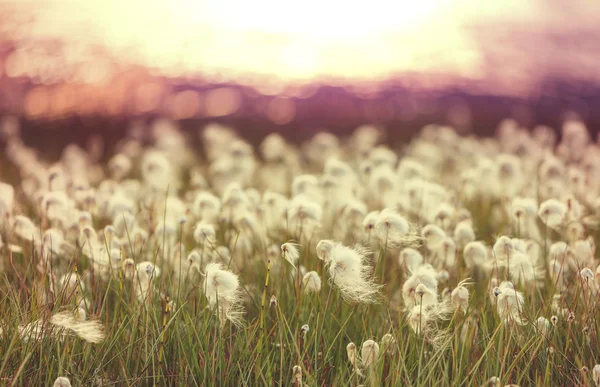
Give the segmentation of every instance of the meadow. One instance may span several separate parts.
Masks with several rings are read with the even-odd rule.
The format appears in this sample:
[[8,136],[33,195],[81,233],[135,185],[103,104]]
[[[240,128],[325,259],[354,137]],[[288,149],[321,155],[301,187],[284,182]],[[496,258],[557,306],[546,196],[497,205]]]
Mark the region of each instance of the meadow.
[[[291,144],[281,134],[271,133],[255,148],[236,130],[214,123],[192,133],[180,131],[176,122],[158,120],[150,125],[132,127],[110,155],[104,154],[100,141],[91,141],[88,147],[66,144],[59,159],[48,159],[41,150],[25,145],[15,124],[2,127],[3,156],[0,169],[0,384],[15,386],[260,386],[600,386],[599,300],[600,270],[596,249],[600,235],[600,150],[584,123],[570,119],[560,128],[523,128],[511,120],[502,121],[494,136],[483,138],[458,133],[449,126],[427,125],[411,141],[393,149],[385,142],[385,130],[366,124],[344,138],[322,131],[303,144]],[[193,148],[190,136],[200,136],[202,148]]]

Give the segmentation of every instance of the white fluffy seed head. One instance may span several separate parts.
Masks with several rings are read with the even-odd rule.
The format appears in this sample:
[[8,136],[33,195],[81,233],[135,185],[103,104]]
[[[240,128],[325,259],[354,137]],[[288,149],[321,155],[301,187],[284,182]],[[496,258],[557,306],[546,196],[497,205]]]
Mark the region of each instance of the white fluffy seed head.
[[281,245],[281,256],[289,263],[295,268],[297,263],[299,259],[300,254],[298,249],[298,245],[288,242]]
[[321,289],[322,284],[321,279],[316,271],[310,271],[304,275],[302,282],[303,284],[303,288],[305,293],[318,293]]
[[205,268],[205,276],[204,287],[210,307],[214,307],[219,299],[230,300],[234,301],[237,296],[237,290],[239,286],[238,275],[223,269],[222,265],[218,263],[209,263]]
[[429,250],[433,250],[437,249],[442,242],[446,236],[446,233],[438,226],[434,224],[427,224],[421,231],[421,235],[426,245]]
[[53,387],[71,387],[71,384],[69,379],[65,377],[58,377],[54,382]]
[[381,212],[375,226],[375,230],[381,241],[394,244],[400,244],[410,231],[410,225],[407,220],[393,209],[388,208],[381,211]]
[[595,383],[596,387],[600,387],[600,364],[596,364],[592,370],[594,383]]
[[580,277],[585,281],[591,281],[594,279],[594,275],[593,271],[589,268],[583,268],[580,272]]
[[331,253],[336,243],[331,240],[320,240],[316,247],[316,250],[318,258],[327,262],[330,259]]
[[469,243],[475,241],[475,233],[472,227],[470,220],[466,220],[458,223],[454,230],[453,237],[459,249],[463,249]]
[[364,366],[368,368],[376,363],[379,353],[379,345],[373,340],[368,340],[363,343],[361,353],[361,359]]
[[242,319],[243,309],[241,306],[241,297],[239,289],[239,280],[237,275],[229,271],[224,269],[220,263],[209,263],[205,268],[204,290],[210,308],[215,310],[219,318],[222,326],[227,319],[237,326],[242,325]]
[[550,323],[545,317],[541,316],[536,320],[535,325],[539,330],[541,334],[546,335],[548,332],[550,328]]
[[493,292],[497,299],[497,310],[499,315],[503,320],[505,322],[515,322],[522,325],[523,321],[521,315],[524,304],[524,299],[523,294],[515,290],[514,286],[511,282],[505,281],[501,283],[499,287],[494,288]]
[[302,369],[300,366],[296,365],[293,368],[292,372],[293,374],[293,382],[295,385],[302,386]]
[[[436,277],[436,272],[431,265],[424,265],[417,268],[405,282],[402,288],[403,301],[406,309],[409,310],[414,306],[420,304],[424,306],[435,305],[437,302],[437,295],[438,281]],[[419,292],[423,292],[421,295],[417,294],[417,287]]]
[[375,227],[378,221],[380,212],[378,211],[372,211],[366,215],[362,223],[363,231],[365,234],[370,235],[375,232]]
[[469,278],[460,282],[457,286],[452,292],[451,297],[452,302],[456,308],[460,310],[465,314],[467,313],[467,309],[469,304],[469,292],[467,287],[470,283]]
[[469,242],[464,248],[463,253],[463,258],[468,269],[469,268],[478,267],[482,267],[488,260],[488,250],[484,243],[479,241]]
[[202,245],[207,244],[207,246],[215,245],[216,239],[216,233],[214,228],[211,224],[203,223],[198,223],[194,230],[194,239],[198,244]]
[[373,303],[378,301],[380,287],[373,280],[371,276],[371,267],[365,264],[367,259],[363,252],[359,249],[354,249],[343,245],[339,243],[321,241],[317,246],[317,251],[319,255],[320,247],[326,246],[328,251],[324,256],[328,273],[332,281],[336,286],[345,300],[354,303]]
[[407,247],[402,250],[399,255],[398,259],[399,265],[403,267],[410,272],[414,272],[417,268],[423,264],[424,259],[422,255],[418,250],[411,248]]
[[396,340],[392,334],[388,333],[382,337],[381,342],[381,343],[387,354],[391,355],[395,352],[396,348]]
[[350,362],[353,366],[356,366],[356,360],[357,350],[356,345],[352,342],[351,342],[347,345],[346,350],[347,348],[347,355]]
[[538,211],[538,215],[542,222],[549,227],[554,228],[562,224],[568,209],[565,204],[555,199],[550,199],[543,202],[540,206]]

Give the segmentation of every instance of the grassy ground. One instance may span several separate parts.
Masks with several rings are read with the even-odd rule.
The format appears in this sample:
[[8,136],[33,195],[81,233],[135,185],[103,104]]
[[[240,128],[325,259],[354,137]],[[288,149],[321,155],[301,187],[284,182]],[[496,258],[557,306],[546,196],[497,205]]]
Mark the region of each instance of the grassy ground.
[[[435,288],[436,308],[453,305],[446,318],[431,321],[432,330],[420,332],[409,324],[414,311],[405,309],[401,290],[411,273],[397,259],[404,246],[388,246],[385,238],[365,238],[361,221],[352,225],[326,191],[320,187],[321,226],[306,231],[301,223],[291,228],[288,217],[269,229],[257,202],[248,206],[253,219],[258,219],[262,231],[249,234],[236,216],[226,216],[225,189],[216,188],[219,177],[208,166],[217,161],[181,161],[181,189],[156,188],[148,195],[143,157],[132,157],[136,166],[129,176],[142,182],[141,188],[124,194],[134,200],[136,226],[148,232],[144,240],[135,240],[132,229],[114,233],[121,241],[118,265],[88,255],[79,229],[55,220],[48,210],[36,205],[23,187],[29,167],[11,157],[3,165],[0,181],[14,185],[17,198],[3,220],[0,277],[0,384],[23,386],[51,385],[58,376],[67,376],[73,385],[320,385],[460,386],[473,385],[569,386],[593,384],[593,366],[600,361],[598,332],[600,325],[596,287],[583,281],[578,271],[569,277],[547,275],[549,249],[553,243],[567,239],[565,228],[549,229],[537,218],[534,224],[543,237],[536,241],[544,277],[513,282],[525,297],[517,312],[521,325],[500,314],[491,282],[511,279],[509,270],[467,266],[461,248],[456,248],[456,261],[451,265],[435,259],[425,237],[416,247],[439,274],[439,289]],[[446,172],[422,159],[421,164],[432,172],[429,179],[446,187],[444,199],[457,210],[468,210],[476,238],[491,247],[502,233],[516,238],[523,232],[511,222],[510,199],[529,192],[527,181],[512,196],[486,195],[484,189],[469,197],[460,195],[460,184],[451,182],[461,164],[446,166]],[[332,264],[317,257],[315,246],[321,239],[335,239],[352,247],[357,241],[370,248],[365,260],[370,280],[382,286],[376,303],[349,302],[326,268]],[[203,270],[208,260],[222,261],[224,270],[237,274],[244,311],[243,324],[223,323],[207,299]],[[200,165],[216,195],[222,197],[221,217],[211,218],[216,235],[209,243],[199,243],[192,234],[198,217],[193,204],[194,194],[211,188],[195,188],[189,177],[193,165]],[[77,312],[80,307],[86,314],[84,321],[100,322],[105,338],[97,343],[86,341],[85,334],[52,325],[52,315]],[[89,179],[95,191],[94,205],[74,203],[77,210],[88,210],[101,242],[110,253],[110,239],[102,232],[108,224],[116,227],[120,213],[111,217],[103,210],[100,184],[102,179]],[[299,273],[280,256],[279,245],[294,239],[300,246],[297,264],[303,272],[316,271],[323,282],[319,292],[306,293]],[[45,248],[43,232],[52,226],[63,231],[65,248],[50,255],[48,267],[40,268]],[[139,268],[130,277],[122,263],[127,257],[137,264],[146,260],[161,271],[142,286]],[[283,185],[287,191],[293,177],[304,171],[314,171],[322,177],[328,174],[311,158],[286,167],[290,172]],[[455,308],[449,295],[461,280],[471,278],[467,310]],[[14,220],[17,213],[29,216],[40,234],[33,241],[20,237]],[[399,209],[415,233],[432,221],[428,214]],[[165,197],[182,198],[187,223],[176,223],[168,212],[172,209]],[[389,198],[374,198],[365,192],[354,195],[370,210],[391,206]],[[369,354],[361,351],[363,342],[372,339],[380,345],[374,364],[364,366]],[[350,145],[340,145],[342,157],[359,172],[358,161]],[[202,252],[197,271],[191,267],[187,255],[194,249]],[[269,180],[255,178],[242,183],[264,191]],[[358,354],[354,365],[349,359],[347,345],[355,342]],[[215,253],[217,246],[227,246],[232,257],[230,261]],[[535,323],[539,317],[555,316],[547,329]],[[405,195],[401,185],[393,188],[392,204]],[[61,170],[67,182],[74,179],[63,157]],[[53,187],[39,177],[39,189],[45,193]],[[356,171],[360,187],[369,187],[369,180]],[[259,177],[266,164],[261,162],[250,174]],[[420,160],[413,143],[405,152]],[[595,230],[586,226],[585,235],[597,240]],[[524,167],[524,181],[537,174]],[[94,167],[94,160],[85,161],[86,174]],[[554,295],[561,293],[560,306],[553,306]],[[69,287],[60,278],[78,279]],[[458,221],[445,226],[449,235]],[[41,171],[47,172],[51,166],[40,162]],[[422,138],[426,141],[441,147],[436,139]],[[156,230],[160,222],[174,226]],[[301,378],[292,370],[299,365]],[[446,162],[452,152],[443,151]],[[252,154],[240,162],[256,159]],[[158,174],[158,180],[172,177]],[[593,264],[598,265],[594,248]],[[139,293],[144,285],[151,290]],[[393,339],[381,340],[388,333]],[[37,329],[26,330],[33,323]]]

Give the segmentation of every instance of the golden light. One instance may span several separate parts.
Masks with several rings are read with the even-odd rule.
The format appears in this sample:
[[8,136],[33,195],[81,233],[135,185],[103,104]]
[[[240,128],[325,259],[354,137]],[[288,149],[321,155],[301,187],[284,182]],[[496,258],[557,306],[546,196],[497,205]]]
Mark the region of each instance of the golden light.
[[[83,44],[98,44],[108,48],[109,52],[124,62],[158,68],[164,73],[177,76],[193,73],[200,73],[211,76],[225,76],[231,80],[245,79],[250,75],[263,75],[288,81],[321,78],[357,78],[376,79],[404,71],[429,71],[444,67],[444,71],[477,73],[478,57],[460,27],[463,20],[461,8],[474,0],[419,0],[374,0],[368,3],[337,0],[305,0],[301,2],[288,2],[272,0],[241,1],[237,0],[210,1],[206,0],[136,0],[124,2],[119,0],[87,1],[71,0],[38,1],[38,7],[30,7],[37,21],[28,33],[48,39],[54,37],[69,41],[70,47],[64,60],[77,62],[90,54]],[[89,68],[81,69],[77,77],[96,82],[101,81],[110,67],[100,61]],[[19,56],[11,60],[24,60]]]
[[[53,51],[53,45],[46,51],[25,43],[5,58],[4,73],[9,77],[31,77],[38,83],[48,85],[63,81],[74,83],[113,84],[115,75],[132,67],[150,69],[151,73],[192,79],[200,74],[207,83],[232,82],[252,85],[271,96],[283,90],[281,84],[302,84],[317,80],[336,85],[359,84],[406,74],[427,74],[417,82],[439,83],[452,77],[471,80],[492,79],[498,87],[527,88],[527,81],[544,65],[547,72],[573,71],[567,58],[576,56],[575,48],[568,56],[553,55],[554,46],[543,47],[544,34],[567,34],[575,28],[594,29],[600,10],[600,2],[575,1],[567,6],[546,6],[540,1],[505,0],[501,2],[473,0],[372,0],[368,2],[333,0],[305,0],[298,2],[275,0],[218,0],[25,0],[15,3],[16,15],[31,15],[32,22],[13,23],[14,35],[26,42],[64,42],[60,52]],[[596,55],[577,59],[582,74],[597,77]],[[145,111],[158,104],[159,92],[149,89],[153,97],[137,96],[139,111]],[[526,45],[531,36],[535,39],[530,47]],[[177,114],[189,114],[185,109]],[[585,56],[589,50],[580,52]]]

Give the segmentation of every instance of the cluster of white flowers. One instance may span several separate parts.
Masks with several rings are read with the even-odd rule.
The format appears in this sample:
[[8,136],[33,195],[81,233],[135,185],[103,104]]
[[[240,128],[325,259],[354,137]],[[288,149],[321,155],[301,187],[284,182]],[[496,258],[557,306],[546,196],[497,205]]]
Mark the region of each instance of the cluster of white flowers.
[[[221,324],[244,325],[244,295],[263,283],[243,273],[262,264],[281,278],[293,278],[291,283],[309,297],[318,296],[326,283],[348,303],[372,304],[387,298],[402,298],[403,306],[396,302],[411,329],[434,342],[440,334],[439,325],[453,315],[466,319],[471,310],[471,286],[483,283],[500,320],[512,327],[532,322],[542,334],[553,328],[545,317],[529,315],[525,301],[537,296],[541,287],[553,286],[556,295],[551,306],[556,318],[592,312],[598,305],[600,274],[593,235],[600,221],[600,146],[592,142],[583,123],[567,121],[559,144],[551,129],[539,126],[531,133],[508,119],[499,126],[497,137],[486,139],[459,135],[450,127],[428,126],[400,152],[380,144],[382,132],[371,125],[358,128],[347,142],[323,131],[299,148],[277,134],[269,134],[256,150],[230,128],[211,123],[200,134],[205,149],[202,157],[195,152],[183,132],[174,123],[160,119],[145,131],[133,130],[121,140],[105,166],[91,152],[71,143],[56,162],[47,163],[15,133],[7,138],[6,157],[21,177],[18,182],[0,181],[0,248],[16,253],[32,248],[37,254],[37,271],[51,282],[44,301],[60,301],[63,308],[74,306],[84,314],[93,310],[90,288],[114,280],[129,283],[138,302],[147,307],[157,295],[198,288]],[[360,368],[369,368],[379,357],[379,344],[369,339],[362,346]],[[57,316],[51,322],[83,335],[76,320]],[[83,272],[74,272],[73,258],[84,256],[90,263]],[[572,311],[567,300],[580,297],[587,307]],[[358,359],[354,343],[347,346],[350,362],[356,367]],[[385,285],[397,283],[398,295],[384,293]],[[302,369],[294,369],[295,384],[302,384]],[[396,342],[387,336],[386,348]],[[483,216],[486,230],[480,229]]]

